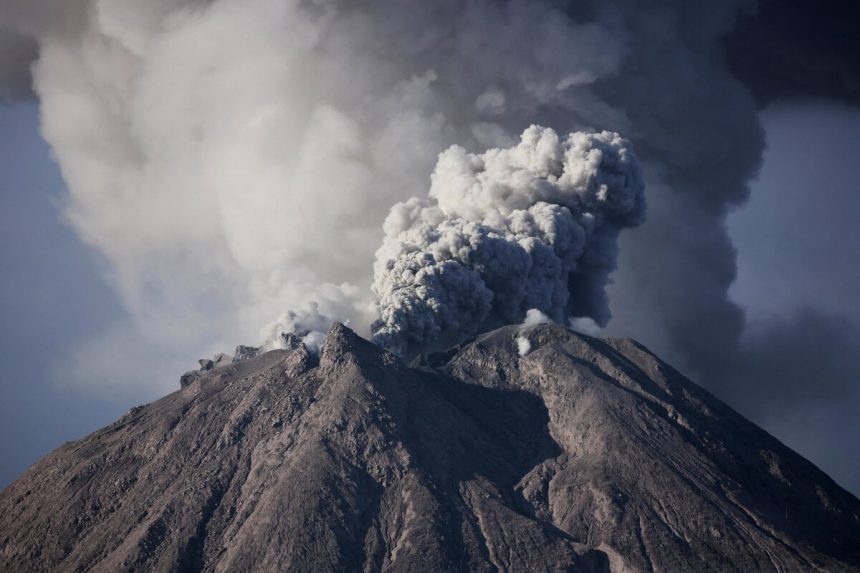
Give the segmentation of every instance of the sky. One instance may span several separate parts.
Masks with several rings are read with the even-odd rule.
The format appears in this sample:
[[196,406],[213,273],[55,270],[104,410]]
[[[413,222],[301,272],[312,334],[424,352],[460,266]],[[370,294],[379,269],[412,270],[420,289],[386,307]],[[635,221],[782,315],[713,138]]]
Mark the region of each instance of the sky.
[[105,282],[96,258],[62,221],[59,203],[64,187],[59,171],[38,131],[38,110],[34,104],[20,104],[10,107],[0,107],[0,245],[0,264],[4,270],[0,288],[0,306],[3,374],[1,383],[3,398],[0,402],[0,460],[0,483],[7,484],[37,459],[64,442],[84,435],[111,421],[130,407],[131,396],[118,396],[112,401],[100,393],[83,392],[64,383],[64,355],[70,351],[71,341],[92,336],[122,310],[113,292]]
[[857,227],[860,216],[860,197],[857,192],[860,175],[860,109],[822,100],[767,107],[762,115],[769,142],[762,170],[754,184],[750,201],[727,219],[730,233],[738,250],[738,276],[729,294],[747,310],[750,369],[720,396],[830,473],[839,483],[857,493],[860,489],[860,460],[854,453],[860,433],[860,310],[860,242]]
[[[808,2],[764,3],[756,16],[747,1],[729,2],[714,11],[669,1],[643,15],[632,1],[557,6],[551,2],[477,2],[464,12],[456,1],[415,10],[306,11],[282,0],[254,0],[252,8],[221,0],[204,9],[196,0],[164,0],[146,7],[122,0],[66,2],[62,19],[50,0],[26,5],[0,1],[0,41],[0,205],[1,319],[0,485],[7,483],[47,451],[113,420],[127,409],[178,388],[178,377],[201,357],[288,330],[341,318],[370,337],[374,294],[389,306],[389,330],[398,331],[398,301],[384,295],[422,289],[388,273],[384,254],[411,252],[414,221],[402,214],[419,204],[422,224],[466,229],[511,215],[508,206],[452,203],[460,179],[488,147],[513,147],[529,123],[544,123],[560,133],[606,129],[619,132],[618,154],[633,145],[647,186],[647,218],[589,233],[577,264],[595,269],[555,309],[608,321],[604,334],[633,336],[826,471],[854,494],[860,492],[860,464],[851,453],[860,434],[860,286],[856,229],[860,126],[856,72],[852,66],[851,7],[820,13]],[[435,159],[453,143],[476,155],[449,148],[447,163]],[[564,143],[556,151],[536,143],[541,153],[569,153]],[[456,276],[477,277],[467,264]],[[422,317],[407,316],[406,324],[427,323]],[[512,168],[503,160],[490,175]],[[438,243],[420,248],[438,254]]]

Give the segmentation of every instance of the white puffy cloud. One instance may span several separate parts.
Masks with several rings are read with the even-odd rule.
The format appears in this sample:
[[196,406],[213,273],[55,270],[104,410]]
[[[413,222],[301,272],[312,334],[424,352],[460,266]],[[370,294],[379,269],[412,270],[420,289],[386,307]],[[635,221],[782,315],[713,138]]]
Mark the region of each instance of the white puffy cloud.
[[538,309],[532,308],[527,311],[523,324],[525,326],[530,326],[552,322],[550,318]]

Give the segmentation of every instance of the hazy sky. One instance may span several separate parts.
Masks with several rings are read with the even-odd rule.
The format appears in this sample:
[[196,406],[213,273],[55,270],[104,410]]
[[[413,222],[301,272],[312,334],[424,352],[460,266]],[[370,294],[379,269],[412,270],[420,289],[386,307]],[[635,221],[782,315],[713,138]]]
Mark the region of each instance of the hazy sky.
[[12,107],[0,107],[0,264],[3,272],[0,288],[0,354],[3,366],[0,408],[0,460],[0,482],[7,484],[32,462],[63,442],[78,437],[108,422],[129,407],[132,397],[122,396],[112,403],[100,393],[82,392],[63,384],[63,356],[71,350],[72,341],[92,336],[121,310],[112,291],[104,282],[93,255],[60,220],[59,199],[63,192],[63,183],[47,146],[38,133],[38,110],[34,104],[19,104]]
[[860,435],[860,298],[858,220],[860,116],[847,15],[829,11],[809,27],[812,3],[766,3],[759,18],[745,19],[728,41],[729,65],[715,56],[744,1],[728,2],[717,13],[670,0],[644,18],[633,1],[587,2],[558,13],[550,2],[475,3],[462,13],[454,0],[415,10],[342,12],[338,19],[271,0],[255,0],[253,11],[227,0],[171,20],[170,33],[158,34],[162,13],[198,0],[165,0],[152,4],[99,0],[97,13],[83,10],[91,0],[66,3],[60,19],[51,0],[24,5],[0,0],[0,17],[45,40],[36,76],[42,115],[28,84],[34,45],[19,33],[0,35],[0,115],[0,358],[5,367],[0,378],[0,484],[6,483],[49,449],[108,423],[130,407],[177,388],[179,375],[202,354],[225,350],[239,342],[258,343],[259,328],[312,293],[325,301],[325,312],[366,322],[373,253],[381,239],[381,222],[393,202],[426,194],[436,153],[455,142],[474,150],[506,145],[533,120],[563,131],[608,127],[630,137],[644,163],[649,211],[645,226],[622,234],[619,271],[609,291],[613,319],[607,333],[634,336],[830,473],[841,485],[860,493],[860,466],[853,454]]

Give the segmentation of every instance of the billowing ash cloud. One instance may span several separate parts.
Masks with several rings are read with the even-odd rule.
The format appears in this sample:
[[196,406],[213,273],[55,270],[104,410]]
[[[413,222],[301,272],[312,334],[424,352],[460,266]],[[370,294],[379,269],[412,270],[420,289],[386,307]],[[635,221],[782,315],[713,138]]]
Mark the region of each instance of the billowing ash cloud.
[[[648,222],[619,237],[618,268],[608,289],[614,319],[605,332],[636,336],[692,375],[716,371],[735,357],[744,327],[743,313],[726,295],[735,275],[735,253],[725,229],[724,215],[748,196],[747,183],[758,167],[764,143],[753,97],[728,71],[720,47],[748,0],[704,4],[678,0],[644,3],[639,0],[371,2],[339,0],[0,0],[0,28],[23,55],[7,67],[15,94],[29,69],[41,110],[42,132],[52,147],[68,187],[63,214],[84,241],[100,253],[129,319],[91,346],[121,357],[131,345],[174,361],[260,340],[260,330],[286,309],[300,309],[312,301],[368,334],[375,317],[373,254],[384,239],[382,227],[393,203],[425,196],[438,154],[456,143],[472,153],[514,146],[518,134],[534,122],[561,133],[613,131],[631,139],[648,183]],[[578,259],[569,296],[534,304],[558,316],[560,307],[602,322],[608,317],[601,291],[615,253],[595,248],[612,243],[613,224],[589,235],[589,255]],[[487,287],[500,293],[467,311],[478,316],[488,301],[487,320],[521,315],[524,300],[564,291],[550,288],[561,268],[533,292],[521,296],[516,282]],[[490,240],[491,231],[506,237],[508,228],[460,204],[451,218],[464,221],[457,234],[485,233],[481,255],[492,261],[490,246],[522,253],[520,241]],[[546,265],[566,247],[539,238],[546,248],[513,255],[505,264]],[[430,203],[454,209],[434,181]],[[89,375],[107,384],[123,375],[122,371]],[[506,207],[529,212],[530,205]]]
[[537,309],[561,324],[573,317],[589,317],[604,326],[611,317],[604,287],[616,265],[618,232],[643,222],[645,212],[644,185],[640,168],[628,142],[614,132],[574,133],[562,138],[553,130],[533,125],[524,131],[518,145],[474,155],[455,145],[439,155],[427,201],[413,198],[394,206],[384,224],[385,240],[376,255],[373,289],[379,299],[380,318],[373,326],[374,338],[397,353],[456,342],[489,328],[521,321],[529,309]]
[[[115,342],[139,337],[136,350],[180,360],[261,339],[260,328],[286,309],[299,309],[309,302],[338,309],[337,319],[348,320],[366,336],[376,315],[372,290],[374,253],[383,239],[382,225],[393,203],[425,194],[439,153],[456,143],[473,152],[507,145],[532,122],[542,122],[564,133],[583,129],[631,132],[623,110],[615,109],[595,87],[600,78],[617,77],[628,50],[628,32],[612,23],[612,14],[575,15],[554,2],[457,1],[384,3],[283,0],[0,0],[0,28],[23,52],[10,66],[10,86],[18,95],[31,78],[41,109],[42,132],[52,147],[68,187],[63,214],[84,241],[100,254],[129,318],[92,345],[122,357],[130,344]],[[110,381],[121,372],[91,373],[88,378]]]
[[[730,361],[744,327],[743,314],[726,296],[734,275],[734,251],[724,228],[725,213],[747,197],[747,182],[759,165],[763,141],[752,96],[728,71],[719,47],[747,0],[707,5],[676,0],[644,5],[638,0],[559,2],[552,0],[494,0],[380,3],[339,0],[0,0],[0,29],[39,46],[9,68],[16,77],[31,69],[45,137],[52,147],[68,187],[63,214],[84,241],[100,254],[129,318],[91,345],[122,357],[132,338],[165,361],[205,355],[261,338],[260,328],[286,309],[299,309],[311,301],[334,309],[366,336],[375,317],[373,255],[383,240],[383,223],[393,203],[424,196],[439,153],[456,143],[472,153],[513,146],[519,133],[535,122],[563,133],[612,131],[625,135],[634,145],[649,186],[649,221],[619,238],[618,268],[608,289],[614,318],[606,333],[635,335],[690,373],[698,374]],[[600,268],[616,254],[594,250],[578,264],[567,306],[602,323],[607,317]],[[88,377],[109,383],[123,372],[93,373]],[[492,227],[468,210],[457,217]],[[517,306],[494,296],[491,307]],[[539,305],[554,313],[561,301]],[[612,245],[591,235],[591,245]],[[491,286],[501,293],[517,289]]]

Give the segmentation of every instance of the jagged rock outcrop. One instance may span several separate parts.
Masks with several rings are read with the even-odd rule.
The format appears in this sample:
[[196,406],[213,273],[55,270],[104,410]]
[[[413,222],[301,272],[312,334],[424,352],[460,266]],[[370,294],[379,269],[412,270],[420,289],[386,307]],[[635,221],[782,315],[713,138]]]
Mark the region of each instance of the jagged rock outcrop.
[[[195,374],[175,393],[128,414],[110,426],[50,453],[0,494],[0,570],[187,571],[854,571],[860,569],[860,502],[809,463],[630,340],[590,338],[553,325],[502,328],[447,353],[421,357],[409,365],[336,324],[317,358],[304,347],[270,352]],[[527,337],[531,351],[520,357],[516,338]]]
[[232,358],[232,362],[238,362],[252,358],[257,356],[261,352],[261,348],[252,346],[240,345],[236,347],[234,354]]

